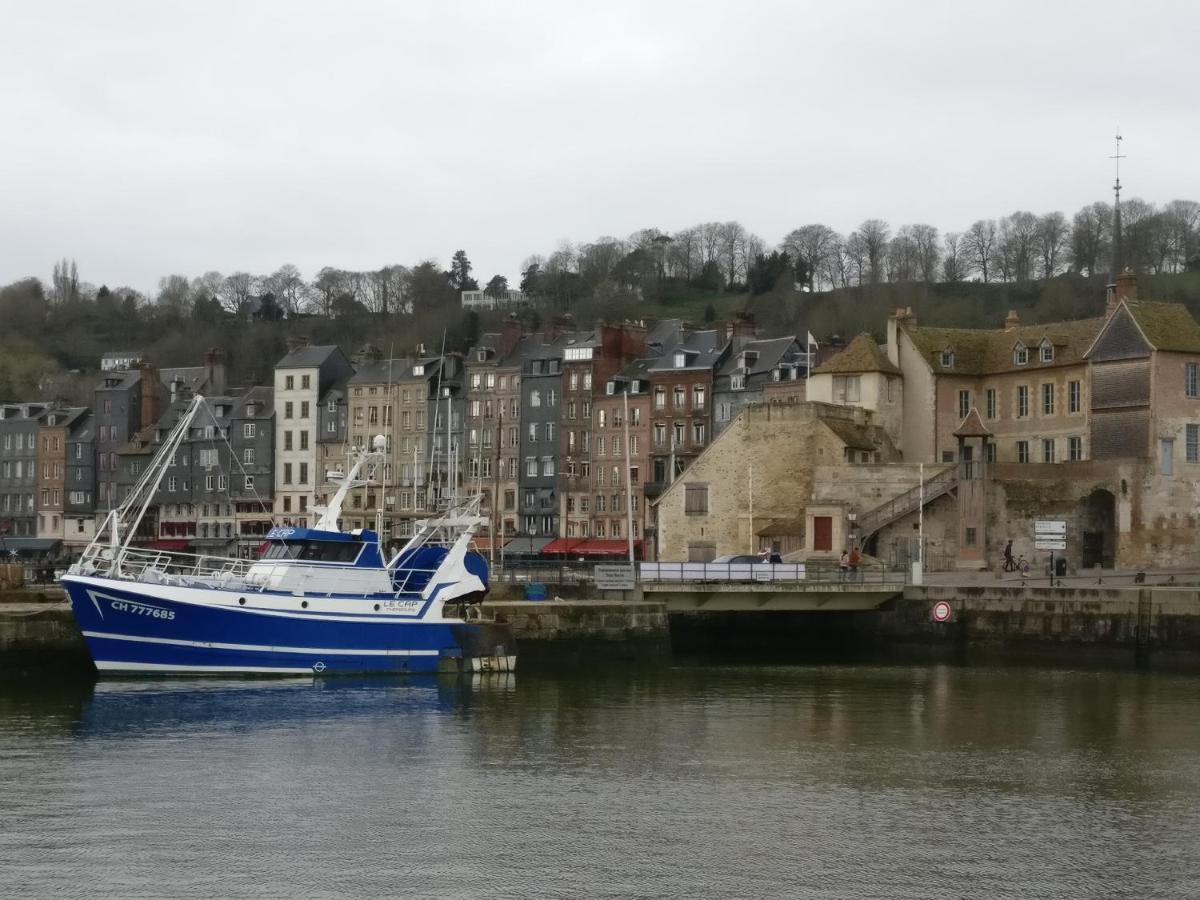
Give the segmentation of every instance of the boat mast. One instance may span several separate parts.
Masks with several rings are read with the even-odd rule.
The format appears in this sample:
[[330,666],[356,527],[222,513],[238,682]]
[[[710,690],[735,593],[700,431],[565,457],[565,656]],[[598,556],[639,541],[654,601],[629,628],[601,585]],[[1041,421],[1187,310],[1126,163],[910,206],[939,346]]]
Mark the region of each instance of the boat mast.
[[118,572],[125,552],[159,489],[169,463],[187,435],[192,421],[205,400],[203,396],[196,394],[147,470],[137,483],[124,504],[116,510],[113,525],[115,538],[117,525],[127,511],[140,501],[141,505],[124,538],[118,545],[118,555],[115,561]]

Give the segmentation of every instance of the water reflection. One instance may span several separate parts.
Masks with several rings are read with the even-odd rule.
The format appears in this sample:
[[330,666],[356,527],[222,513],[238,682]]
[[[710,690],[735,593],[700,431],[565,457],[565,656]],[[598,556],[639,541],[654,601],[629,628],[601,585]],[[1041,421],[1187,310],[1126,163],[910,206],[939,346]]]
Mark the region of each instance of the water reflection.
[[[1192,852],[1200,843],[1200,727],[1194,678],[1160,673],[936,666],[742,666],[680,665],[451,679],[138,680],[50,690],[0,691],[0,796],[12,800],[0,842],[0,869],[17,872],[32,894],[278,896],[299,892],[320,894],[710,896],[1195,896],[1200,870]],[[146,849],[132,862],[125,852],[131,840]]]

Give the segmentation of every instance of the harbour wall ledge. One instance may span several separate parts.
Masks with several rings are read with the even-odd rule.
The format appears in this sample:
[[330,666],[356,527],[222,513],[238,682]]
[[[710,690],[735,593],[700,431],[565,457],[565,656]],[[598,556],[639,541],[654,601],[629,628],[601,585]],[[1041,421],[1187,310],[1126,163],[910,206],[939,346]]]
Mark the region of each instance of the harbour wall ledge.
[[[614,662],[694,649],[722,653],[771,647],[795,661],[871,650],[966,661],[1007,656],[1030,656],[1063,661],[1098,659],[1120,663],[1200,667],[1200,589],[1175,587],[1020,587],[935,585],[907,588],[872,611],[668,613],[666,604],[635,591],[598,596],[587,586],[554,587],[546,600],[529,601],[518,586],[496,586],[484,604],[484,616],[509,622],[520,644],[523,661],[605,659]],[[27,672],[48,672],[69,675],[91,670],[85,646],[61,590],[45,589],[0,592],[0,677]],[[950,603],[950,620],[936,622],[932,611],[938,600]]]

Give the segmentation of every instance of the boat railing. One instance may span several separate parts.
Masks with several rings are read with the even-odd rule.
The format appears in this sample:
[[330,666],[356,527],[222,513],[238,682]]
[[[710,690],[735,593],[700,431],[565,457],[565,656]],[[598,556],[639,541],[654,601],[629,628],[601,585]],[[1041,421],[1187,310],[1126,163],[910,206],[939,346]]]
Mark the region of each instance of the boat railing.
[[[74,573],[149,583],[159,583],[259,592],[272,589],[283,575],[293,575],[299,570],[306,575],[327,575],[332,571],[346,571],[346,564],[327,562],[286,559],[273,560],[255,559],[240,559],[155,550],[126,549],[115,554],[107,550],[97,554],[84,557],[71,568]],[[411,568],[402,566],[389,571],[395,593],[404,593],[420,590],[436,572],[436,568]],[[317,594],[336,593],[317,590],[304,592]]]

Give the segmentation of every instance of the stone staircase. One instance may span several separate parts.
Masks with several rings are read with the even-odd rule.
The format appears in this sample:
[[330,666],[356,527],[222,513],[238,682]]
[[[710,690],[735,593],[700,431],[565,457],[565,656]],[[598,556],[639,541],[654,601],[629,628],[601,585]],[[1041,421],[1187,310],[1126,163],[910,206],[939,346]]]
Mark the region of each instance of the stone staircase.
[[[880,529],[916,511],[921,504],[922,487],[917,486],[860,515],[856,522],[859,539],[863,543]],[[958,465],[948,465],[945,469],[925,480],[923,488],[925,505],[954,490],[958,484]]]

